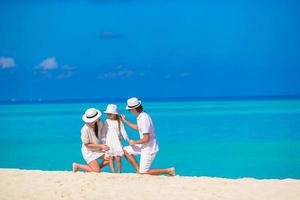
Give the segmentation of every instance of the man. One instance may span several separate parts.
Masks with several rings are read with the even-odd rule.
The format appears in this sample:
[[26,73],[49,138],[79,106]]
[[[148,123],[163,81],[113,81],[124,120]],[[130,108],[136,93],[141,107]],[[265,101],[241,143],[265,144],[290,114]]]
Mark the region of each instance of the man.
[[[158,151],[158,146],[154,128],[153,123],[151,117],[147,113],[143,111],[143,108],[141,104],[141,101],[134,97],[127,100],[127,104],[126,109],[128,110],[137,117],[137,124],[132,123],[126,120],[125,116],[122,114],[122,119],[125,124],[134,129],[139,131],[140,136],[140,140],[128,140],[130,146],[124,147],[124,151],[126,159],[128,160],[138,173],[143,174],[156,175],[167,174],[171,176],[175,176],[175,168],[157,169],[151,169],[151,165]],[[140,160],[140,164],[138,165],[134,156],[135,155],[139,155],[141,156]]]

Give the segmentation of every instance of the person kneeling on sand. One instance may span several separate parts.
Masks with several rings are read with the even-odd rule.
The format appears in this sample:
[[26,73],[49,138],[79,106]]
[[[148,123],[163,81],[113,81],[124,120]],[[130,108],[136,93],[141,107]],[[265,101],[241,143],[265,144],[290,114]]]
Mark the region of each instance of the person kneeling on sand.
[[[126,120],[125,114],[121,116],[124,123],[133,129],[138,130],[140,136],[140,140],[128,140],[130,146],[123,147],[124,153],[126,158],[135,169],[137,173],[144,174],[155,175],[168,174],[171,176],[175,176],[175,168],[157,169],[151,169],[151,165],[158,151],[158,145],[156,137],[153,123],[151,117],[147,113],[143,111],[143,108],[141,104],[141,101],[134,97],[127,100],[127,104],[126,109],[128,110],[137,117],[137,124],[134,124]],[[140,155],[140,164],[138,165],[135,159],[134,155]]]
[[104,122],[99,119],[101,115],[101,111],[94,108],[91,108],[86,110],[86,111],[82,118],[85,123],[81,130],[81,134],[82,146],[81,151],[84,159],[88,165],[79,164],[77,163],[73,163],[73,172],[77,172],[79,168],[80,169],[87,172],[100,172],[101,168],[110,163],[108,160],[103,160],[99,166],[97,159],[104,159],[105,151],[110,149],[107,145],[99,143],[101,138],[100,137],[104,137]]

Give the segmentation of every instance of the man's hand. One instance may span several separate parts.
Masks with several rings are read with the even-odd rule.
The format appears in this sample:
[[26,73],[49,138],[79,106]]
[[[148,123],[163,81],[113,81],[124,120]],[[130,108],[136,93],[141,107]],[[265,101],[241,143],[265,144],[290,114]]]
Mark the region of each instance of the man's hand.
[[123,114],[120,115],[122,121],[125,121],[126,120],[126,116]]
[[134,145],[135,144],[134,141],[129,139],[128,142],[130,145]]

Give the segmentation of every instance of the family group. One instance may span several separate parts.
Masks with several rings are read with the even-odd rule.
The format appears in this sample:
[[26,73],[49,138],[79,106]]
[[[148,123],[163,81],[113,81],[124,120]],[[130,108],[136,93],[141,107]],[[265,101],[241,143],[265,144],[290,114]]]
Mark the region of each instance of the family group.
[[[77,172],[79,169],[88,172],[100,172],[104,166],[109,165],[112,173],[122,173],[122,156],[124,156],[139,174],[159,175],[166,174],[171,176],[175,176],[175,168],[152,169],[151,166],[154,159],[159,149],[154,127],[153,122],[149,114],[144,111],[141,100],[133,96],[132,98],[128,99],[126,109],[136,116],[136,123],[132,123],[126,119],[125,115],[119,115],[116,104],[109,104],[104,112],[107,116],[107,118],[104,122],[100,118],[102,114],[101,111],[94,108],[88,108],[82,118],[85,123],[81,130],[82,149],[81,147],[82,155],[87,164],[73,163],[73,172]],[[138,131],[140,139],[138,140],[133,140],[129,138],[125,129],[124,123],[131,128]],[[128,146],[123,147],[121,141],[122,138],[128,142]],[[140,155],[140,162],[138,163],[135,157],[136,155]],[[117,172],[115,169],[115,160],[117,164]],[[102,160],[99,164],[98,159]]]

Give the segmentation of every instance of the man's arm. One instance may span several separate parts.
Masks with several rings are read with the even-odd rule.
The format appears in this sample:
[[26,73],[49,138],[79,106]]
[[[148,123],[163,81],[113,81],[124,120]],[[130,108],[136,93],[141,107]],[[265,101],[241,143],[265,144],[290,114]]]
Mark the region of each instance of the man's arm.
[[130,127],[135,130],[138,130],[138,128],[137,124],[132,123],[127,120],[124,115],[121,115],[121,117],[122,121]]
[[139,140],[129,140],[129,144],[131,145],[138,144],[143,144],[148,143],[150,138],[149,133],[145,133],[144,135],[143,133],[143,138]]

